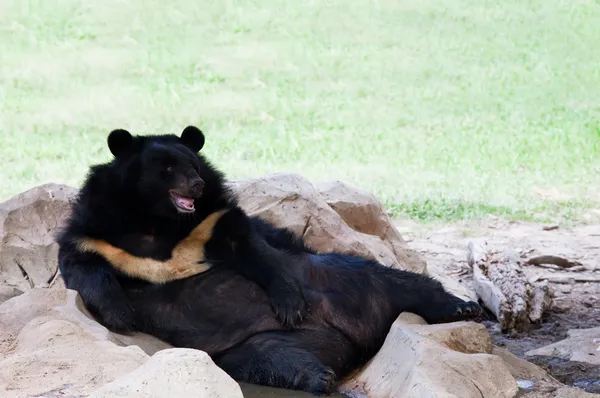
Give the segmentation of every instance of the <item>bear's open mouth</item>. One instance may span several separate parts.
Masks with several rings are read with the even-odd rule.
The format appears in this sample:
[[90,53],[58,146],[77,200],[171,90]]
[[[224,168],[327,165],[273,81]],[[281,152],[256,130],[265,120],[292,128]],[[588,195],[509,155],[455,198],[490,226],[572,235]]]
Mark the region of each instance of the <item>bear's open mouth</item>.
[[187,213],[195,211],[194,203],[194,199],[188,196],[186,196],[172,190],[170,190],[169,193],[172,201],[178,210]]

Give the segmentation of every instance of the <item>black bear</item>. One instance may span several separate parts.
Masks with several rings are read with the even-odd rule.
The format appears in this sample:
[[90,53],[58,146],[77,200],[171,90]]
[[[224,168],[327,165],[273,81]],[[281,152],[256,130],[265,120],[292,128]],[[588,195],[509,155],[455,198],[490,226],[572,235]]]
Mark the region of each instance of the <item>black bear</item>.
[[123,130],[115,130],[108,137],[109,148],[116,157],[109,163],[92,167],[64,230],[59,237],[59,266],[67,287],[79,291],[84,301],[103,324],[113,328],[141,331],[155,336],[175,346],[196,348],[207,352],[219,366],[238,381],[306,391],[315,394],[330,394],[338,382],[371,359],[381,346],[394,320],[403,311],[415,312],[431,324],[472,318],[480,315],[481,309],[476,302],[466,302],[446,292],[440,283],[426,276],[387,267],[375,261],[338,253],[317,253],[291,232],[245,214],[237,205],[234,195],[225,188],[223,176],[198,153],[204,143],[204,136],[196,127],[188,126],[181,135],[134,136]]
[[[122,332],[137,330],[135,313],[126,296],[126,287],[136,283],[131,278],[126,279],[99,255],[81,250],[79,240],[84,237],[102,239],[137,255],[168,259],[175,244],[185,237],[209,215],[219,209],[237,209],[220,221],[234,223],[233,232],[239,229],[235,216],[248,219],[237,206],[235,197],[223,187],[223,175],[197,154],[204,144],[204,136],[197,128],[190,126],[178,137],[174,135],[135,137],[123,130],[115,130],[109,135],[108,146],[115,158],[110,163],[92,166],[74,204],[65,230],[58,236],[59,250],[59,265],[64,278],[74,290],[78,290],[92,313],[107,327]],[[235,270],[256,283],[267,291],[271,306],[281,323],[289,327],[299,323],[308,310],[298,277],[294,275],[293,260],[274,250],[257,234],[248,234],[243,246],[245,256],[250,256],[258,261],[231,264],[244,266]]]

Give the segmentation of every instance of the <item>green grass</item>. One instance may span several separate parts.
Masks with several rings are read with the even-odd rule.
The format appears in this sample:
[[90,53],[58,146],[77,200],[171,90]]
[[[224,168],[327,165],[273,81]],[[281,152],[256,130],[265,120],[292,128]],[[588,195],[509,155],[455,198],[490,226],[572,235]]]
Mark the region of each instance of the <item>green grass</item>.
[[404,0],[249,1],[63,0],[51,1],[1,0],[0,13],[0,201],[39,183],[50,181],[79,185],[89,165],[110,159],[105,137],[112,128],[125,128],[137,133],[179,132],[188,124],[200,125],[207,137],[206,155],[232,177],[247,177],[282,171],[299,172],[314,181],[338,179],[374,192],[394,213],[426,220],[451,220],[481,216],[490,213],[522,219],[535,218],[540,209],[548,217],[573,218],[600,200],[600,4],[597,0],[463,1]]
[[440,199],[426,199],[422,201],[417,201],[398,203],[393,203],[388,206],[391,213],[396,216],[405,217],[425,222],[450,222],[464,220],[474,220],[481,219],[489,215],[501,217],[512,221],[519,220],[546,223],[558,220],[565,224],[575,224],[584,221],[581,217],[585,211],[597,203],[589,201],[570,200],[566,201],[542,201],[537,205],[527,209],[481,203],[476,203],[466,200],[450,200],[442,198]]

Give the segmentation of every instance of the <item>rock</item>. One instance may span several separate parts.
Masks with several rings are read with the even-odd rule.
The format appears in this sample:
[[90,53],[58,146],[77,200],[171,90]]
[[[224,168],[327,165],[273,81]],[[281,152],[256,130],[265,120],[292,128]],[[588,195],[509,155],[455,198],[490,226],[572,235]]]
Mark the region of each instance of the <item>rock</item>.
[[47,287],[52,283],[57,274],[57,245],[54,241],[55,234],[68,213],[70,209],[70,204],[76,194],[76,189],[64,185],[46,184],[34,188],[18,195],[0,205],[0,286],[14,289],[8,295],[5,288],[0,294],[0,300],[6,299],[35,287]]
[[[319,192],[308,180],[296,174],[277,173],[254,179],[231,181],[230,185],[234,191],[238,193],[241,207],[249,214],[259,216],[277,225],[286,227],[303,237],[312,248],[320,252],[333,251],[363,256],[382,262],[383,264],[421,273],[426,272],[426,266],[420,256],[408,248],[398,233],[394,232],[395,227],[386,219],[384,210],[371,198],[361,198],[355,189],[334,184],[333,188],[326,186],[322,187],[323,197]],[[353,193],[354,205],[341,203],[337,195],[344,189]],[[362,214],[367,218],[361,222],[357,221],[356,214]],[[338,213],[328,204],[327,199],[337,209]]]
[[550,389],[547,391],[535,391],[528,393],[524,393],[519,397],[528,398],[597,398],[599,394],[588,393],[580,389],[571,387],[564,386],[559,388],[554,389]]
[[526,352],[526,356],[541,356],[556,357],[570,361],[574,361],[588,363],[594,365],[600,365],[600,327],[587,329],[572,329],[567,332],[567,338],[552,344],[533,350]]
[[[204,352],[195,350],[173,349],[167,344],[151,336],[137,333],[126,336],[113,333],[92,319],[78,293],[72,290],[34,288],[0,305],[0,397],[60,396],[86,396],[96,390],[93,396],[118,396],[126,391],[126,396],[149,396],[160,391],[191,396],[186,392],[195,391],[190,395],[231,397],[242,396],[237,383],[216,366]],[[133,371],[149,362],[141,371]],[[105,389],[97,390],[106,385]]]
[[420,335],[429,338],[442,344],[455,351],[468,354],[481,353],[491,354],[493,349],[492,340],[484,325],[472,322],[455,322],[450,323],[431,325],[412,325],[412,329]]
[[138,346],[120,347],[111,342],[98,340],[86,332],[82,326],[76,322],[50,317],[38,317],[26,325],[18,336],[14,352],[0,362],[0,388],[3,397],[33,395],[40,395],[59,389],[70,395],[86,394],[100,386],[143,364],[147,360],[147,356]]
[[0,397],[62,396],[135,396],[190,396],[231,397],[242,396],[239,385],[212,362],[205,352],[188,349],[173,349],[167,344],[151,336],[138,333],[126,336],[113,333],[95,321],[86,309],[80,295],[75,290],[34,288],[0,305]]
[[562,386],[563,385],[542,369],[534,364],[519,358],[508,351],[500,347],[494,346],[492,352],[493,354],[498,356],[502,359],[512,375],[516,380],[522,390],[531,392],[540,391],[548,391],[553,390]]
[[181,348],[173,348],[158,352],[150,358],[147,362],[130,373],[102,387],[91,394],[89,398],[130,397],[179,397],[216,398],[220,397],[227,398],[243,397],[240,386],[223,371],[215,365],[210,357],[204,352],[197,350]]
[[12,298],[22,294],[24,292],[14,287],[8,286],[4,286],[0,285],[0,303],[2,303]]
[[586,392],[579,388],[569,387],[565,386],[547,373],[541,368],[532,363],[526,361],[517,357],[508,351],[499,347],[493,347],[493,354],[502,358],[504,362],[517,382],[521,390],[520,397],[535,398],[587,398],[598,397],[596,395]]
[[316,184],[316,189],[325,201],[342,219],[349,227],[360,233],[375,236],[392,251],[401,264],[414,264],[413,268],[425,269],[426,265],[423,259],[415,252],[409,249],[404,239],[381,204],[373,194],[350,186],[340,181],[333,181]]
[[434,397],[514,397],[518,390],[516,382],[499,356],[491,355],[492,346],[489,334],[484,326],[471,322],[458,322],[450,324],[428,325],[413,320],[420,318],[411,313],[409,320],[404,313],[393,325],[381,349],[370,363],[342,386],[341,391],[351,396],[384,398],[401,397],[409,398]]
[[78,294],[73,291],[35,288],[0,305],[0,317],[2,349],[0,357],[0,397],[14,397],[37,396],[52,393],[73,396],[86,395],[97,388],[136,368],[145,362],[149,357],[137,346],[124,347],[117,345],[108,330],[79,311],[77,302]]
[[18,335],[24,326],[32,320],[40,316],[44,316],[53,311],[53,307],[65,303],[67,295],[66,291],[36,288],[28,291],[27,294],[23,294],[6,301],[0,305],[0,358],[8,352],[9,352]]

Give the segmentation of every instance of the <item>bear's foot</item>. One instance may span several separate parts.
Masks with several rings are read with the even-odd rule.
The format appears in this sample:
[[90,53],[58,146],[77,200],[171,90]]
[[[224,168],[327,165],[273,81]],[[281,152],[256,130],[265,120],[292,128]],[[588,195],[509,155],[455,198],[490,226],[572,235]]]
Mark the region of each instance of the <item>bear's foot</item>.
[[476,302],[472,301],[458,303],[454,307],[454,311],[449,314],[447,318],[446,322],[458,321],[463,320],[471,320],[476,319],[482,315],[483,311],[480,305]]
[[434,318],[427,321],[430,323],[444,323],[462,321],[475,320],[482,316],[483,310],[481,306],[477,302],[471,301],[463,301],[457,298],[446,304],[442,310],[438,311]]
[[335,372],[331,368],[318,364],[314,364],[306,368],[298,375],[297,380],[298,383],[295,388],[318,396],[331,394],[334,390],[337,380]]

